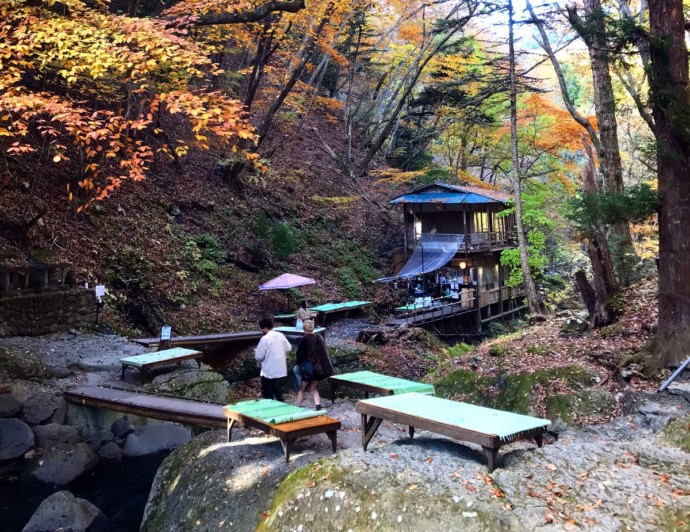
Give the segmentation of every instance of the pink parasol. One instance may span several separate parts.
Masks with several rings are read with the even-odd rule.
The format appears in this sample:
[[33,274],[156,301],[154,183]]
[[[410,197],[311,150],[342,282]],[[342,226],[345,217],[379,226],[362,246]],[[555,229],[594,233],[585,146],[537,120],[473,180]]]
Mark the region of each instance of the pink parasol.
[[259,290],[287,289],[299,286],[307,285],[317,283],[314,279],[293,274],[285,273],[259,286]]

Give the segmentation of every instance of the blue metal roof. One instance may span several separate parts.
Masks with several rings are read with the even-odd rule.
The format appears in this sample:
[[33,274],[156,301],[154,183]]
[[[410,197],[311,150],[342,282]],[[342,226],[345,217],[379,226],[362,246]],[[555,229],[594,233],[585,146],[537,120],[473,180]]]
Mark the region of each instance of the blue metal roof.
[[392,204],[405,203],[428,203],[451,204],[467,204],[490,203],[503,203],[503,202],[492,198],[475,193],[457,192],[428,192],[426,193],[412,193],[399,196],[389,202]]

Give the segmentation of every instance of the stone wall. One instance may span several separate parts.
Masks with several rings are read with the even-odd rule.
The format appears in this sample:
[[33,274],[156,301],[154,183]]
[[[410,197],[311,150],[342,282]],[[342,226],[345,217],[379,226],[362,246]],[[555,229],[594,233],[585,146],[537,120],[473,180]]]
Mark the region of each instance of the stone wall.
[[96,323],[96,297],[93,289],[59,287],[40,290],[26,290],[0,293],[0,337],[7,336],[34,336],[68,330],[72,328],[79,328]]

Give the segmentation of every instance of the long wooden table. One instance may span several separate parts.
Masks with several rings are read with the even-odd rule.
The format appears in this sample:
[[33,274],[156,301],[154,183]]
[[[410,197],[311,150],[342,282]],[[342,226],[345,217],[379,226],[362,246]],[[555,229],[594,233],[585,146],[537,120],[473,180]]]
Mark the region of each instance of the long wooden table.
[[363,391],[367,399],[370,393],[378,395],[391,395],[404,393],[415,392],[434,395],[435,391],[433,385],[427,384],[390,376],[370,371],[359,371],[350,373],[334,375],[328,378],[332,391],[333,402],[334,401],[336,392],[339,387],[348,387]]
[[237,424],[258,429],[280,439],[286,461],[289,462],[290,451],[289,444],[298,438],[321,433],[325,433],[331,442],[333,453],[336,453],[337,439],[337,432],[341,426],[340,421],[307,409],[269,399],[263,399],[242,402],[224,407],[224,413],[227,419],[227,440],[231,441],[233,427]]
[[549,420],[458,402],[413,392],[407,394],[387,396],[366,400],[358,401],[356,408],[361,415],[362,447],[366,451],[367,447],[383,420],[408,425],[410,438],[414,436],[415,428],[441,434],[457,440],[470,442],[481,445],[487,457],[489,472],[493,471],[497,465],[499,448],[504,444],[523,438],[535,438],[537,445],[541,447],[543,434],[550,423]]
[[143,373],[152,367],[174,363],[178,363],[184,360],[195,359],[200,368],[201,363],[198,359],[204,354],[200,351],[186,348],[177,347],[169,349],[121,358],[120,363],[122,364],[121,379],[124,379],[125,370],[127,366],[138,367]]

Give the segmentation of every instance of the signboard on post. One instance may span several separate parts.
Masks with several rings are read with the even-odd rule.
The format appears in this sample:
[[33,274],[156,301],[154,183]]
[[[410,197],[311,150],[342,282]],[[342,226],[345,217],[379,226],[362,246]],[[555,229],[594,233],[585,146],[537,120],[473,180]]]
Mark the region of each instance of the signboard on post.
[[161,350],[168,349],[170,345],[172,327],[168,325],[166,325],[161,328],[159,344],[158,348],[159,352]]

